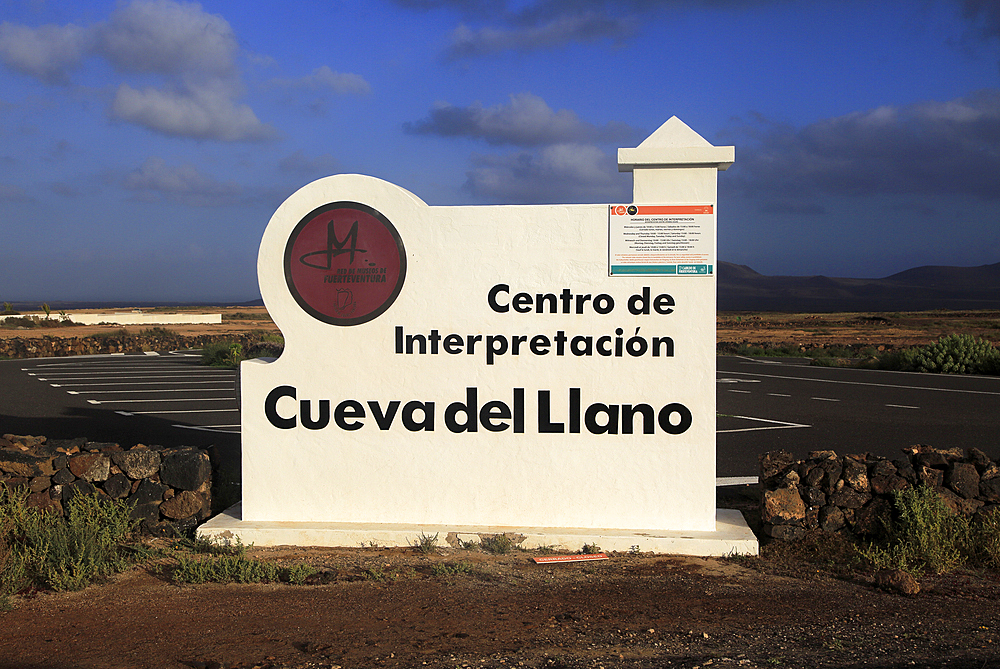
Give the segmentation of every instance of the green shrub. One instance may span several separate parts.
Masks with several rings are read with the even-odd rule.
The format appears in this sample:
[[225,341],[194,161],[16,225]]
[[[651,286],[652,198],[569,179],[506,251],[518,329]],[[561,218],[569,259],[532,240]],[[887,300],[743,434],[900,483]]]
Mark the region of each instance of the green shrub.
[[263,357],[276,358],[283,352],[284,341],[281,336],[260,331],[256,334],[261,339],[247,345],[245,349],[240,342],[228,341],[209,343],[202,347],[202,363],[211,366],[230,368],[235,368],[244,360]]
[[79,590],[97,580],[130,567],[144,552],[134,541],[138,521],[130,518],[132,508],[129,504],[92,495],[78,495],[68,502],[66,518],[27,506],[27,490],[16,491],[0,485],[0,595],[8,595],[31,585],[59,590]]
[[438,539],[439,533],[431,536],[421,532],[417,539],[411,542],[411,546],[419,552],[423,554],[428,554],[436,552],[436,544]]
[[243,359],[243,353],[241,344],[237,342],[217,342],[207,344],[202,347],[202,363],[206,365],[215,367],[236,368]]
[[177,556],[177,565],[170,575],[174,582],[195,584],[208,582],[229,583],[250,583],[273,582],[280,580],[280,571],[277,565],[270,562],[248,558],[243,553],[232,555],[218,555],[205,558],[194,558],[181,555]]
[[971,536],[973,541],[971,549],[973,562],[978,566],[986,568],[1000,570],[1000,509],[994,509],[990,512],[980,515],[971,527]]
[[472,563],[464,561],[439,563],[434,565],[431,570],[434,576],[443,577],[449,577],[472,572]]
[[14,329],[21,328],[32,329],[40,326],[40,322],[37,317],[33,318],[29,316],[21,316],[19,317],[7,317],[0,321],[0,327],[7,329]]
[[168,338],[177,336],[177,332],[173,330],[159,326],[155,326],[153,327],[140,330],[137,336],[144,338]]
[[899,569],[918,576],[924,572],[939,573],[952,571],[966,562],[970,534],[968,521],[948,508],[940,496],[929,486],[920,486],[894,492],[895,518],[886,529],[884,545],[861,550],[863,554],[877,569]]
[[480,547],[483,551],[493,554],[501,555],[509,553],[516,548],[516,545],[508,535],[504,534],[497,534],[493,535],[481,536]]
[[305,584],[306,580],[311,576],[319,572],[316,568],[306,563],[301,563],[291,566],[283,571],[285,578],[291,585],[300,585]]
[[938,341],[926,346],[905,349],[891,353],[880,360],[880,368],[929,373],[989,374],[1000,374],[1000,351],[987,340],[963,334],[954,334],[941,337]]
[[276,358],[280,356],[284,347],[283,342],[261,341],[249,345],[244,356],[245,359],[250,359],[266,357],[269,358]]

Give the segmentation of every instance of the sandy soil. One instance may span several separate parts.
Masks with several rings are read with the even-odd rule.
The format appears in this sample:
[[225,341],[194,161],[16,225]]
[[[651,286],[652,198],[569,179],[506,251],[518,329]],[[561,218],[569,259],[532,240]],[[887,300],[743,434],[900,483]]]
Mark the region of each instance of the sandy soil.
[[[995,667],[1000,665],[1000,581],[968,574],[924,578],[920,595],[906,597],[876,590],[864,574],[842,577],[821,566],[782,557],[717,559],[611,554],[609,561],[537,566],[525,552],[500,557],[462,550],[425,556],[412,549],[251,549],[254,555],[291,563],[306,561],[320,569],[312,585],[174,584],[152,568],[130,572],[111,582],[74,593],[40,593],[17,601],[16,609],[0,614],[0,667],[25,669],[172,668],[492,667]],[[463,565],[463,573],[436,576],[434,565]]]

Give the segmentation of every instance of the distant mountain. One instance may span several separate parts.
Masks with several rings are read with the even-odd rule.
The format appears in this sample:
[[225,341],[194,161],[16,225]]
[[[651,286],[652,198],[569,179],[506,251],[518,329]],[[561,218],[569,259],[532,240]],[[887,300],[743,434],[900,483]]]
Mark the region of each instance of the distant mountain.
[[744,265],[720,262],[718,278],[718,310],[723,311],[785,311],[808,312],[861,311],[917,311],[938,309],[959,310],[1000,309],[1000,263],[975,267],[926,266],[908,270],[880,279],[833,278],[822,276],[765,276]]
[[[718,262],[718,310],[724,311],[832,312],[839,311],[917,311],[938,309],[957,310],[1000,309],[1000,263],[974,267],[927,266],[910,269],[884,278],[872,279],[835,278],[823,276],[765,276],[747,266],[724,262]],[[111,302],[48,302],[52,311],[89,308],[117,309],[202,306],[206,308],[263,306],[261,299],[242,302],[219,303]],[[40,302],[14,302],[14,309],[21,311],[38,311]]]

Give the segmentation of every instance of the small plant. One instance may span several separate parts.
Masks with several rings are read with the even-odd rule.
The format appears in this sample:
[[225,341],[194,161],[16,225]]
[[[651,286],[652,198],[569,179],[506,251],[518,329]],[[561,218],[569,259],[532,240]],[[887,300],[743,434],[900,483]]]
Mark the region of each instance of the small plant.
[[305,583],[308,578],[319,572],[313,566],[306,563],[302,563],[291,566],[285,570],[286,580],[293,585],[301,585]]
[[582,547],[580,552],[585,555],[589,555],[596,554],[601,552],[601,548],[596,543],[590,544],[585,543]]
[[2,327],[9,329],[16,329],[20,328],[27,329],[32,329],[38,327],[40,322],[37,317],[33,318],[29,316],[8,316],[2,320]]
[[173,330],[159,326],[156,326],[144,329],[139,331],[138,336],[145,338],[168,338],[177,336],[177,332]]
[[436,552],[436,545],[438,538],[439,532],[432,536],[426,535],[425,533],[421,532],[417,539],[410,545],[419,552],[423,554],[428,554]]
[[171,549],[186,551],[194,554],[209,555],[245,555],[246,548],[238,536],[234,541],[227,538],[205,537],[196,537],[192,539],[184,537],[180,537],[171,544]]
[[472,572],[472,564],[465,560],[457,562],[439,563],[432,566],[432,574],[439,577],[449,577]]
[[458,540],[459,548],[463,550],[472,551],[479,551],[482,547],[482,543],[472,540],[468,541],[464,541],[459,538]]
[[507,534],[496,534],[494,535],[487,535],[481,536],[480,546],[483,551],[493,554],[503,555],[511,552],[516,546],[512,539]]
[[273,582],[280,580],[280,570],[276,564],[247,557],[243,554],[236,555],[219,555],[201,559],[178,556],[178,563],[171,574],[172,581],[182,583],[203,583],[207,582],[230,583],[250,583]]
[[236,368],[243,359],[242,346],[237,342],[219,342],[206,344],[202,349],[202,364],[215,367]]
[[79,590],[95,581],[123,570],[148,554],[135,540],[137,521],[130,518],[132,506],[123,502],[100,498],[96,495],[77,495],[67,503],[66,518],[53,513],[40,511],[27,505],[27,489],[19,491],[0,485],[0,599],[29,586],[65,590]]
[[918,577],[925,572],[938,573],[953,571],[965,562],[969,540],[969,524],[966,519],[950,510],[936,492],[927,485],[914,488],[908,488],[894,493],[894,503],[897,517],[886,529],[886,539],[883,546],[871,546],[867,549],[862,549],[862,554],[878,569],[900,569]]
[[990,512],[981,514],[971,528],[971,535],[973,539],[972,558],[975,563],[982,567],[992,569],[1000,569],[1000,509],[994,509]]
[[19,315],[19,312],[16,312],[13,307],[13,304],[9,302],[3,302],[3,314],[8,315]]
[[384,567],[378,566],[363,569],[362,574],[365,579],[380,582],[385,581],[387,577]]

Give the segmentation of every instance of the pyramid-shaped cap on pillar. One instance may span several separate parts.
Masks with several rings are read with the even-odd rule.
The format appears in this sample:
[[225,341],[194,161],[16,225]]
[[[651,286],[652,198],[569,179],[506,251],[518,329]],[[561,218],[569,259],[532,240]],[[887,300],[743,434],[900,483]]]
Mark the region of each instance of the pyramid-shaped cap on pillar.
[[618,163],[620,172],[632,171],[634,167],[681,166],[697,166],[706,167],[713,166],[720,170],[726,170],[735,161],[735,146],[713,146],[674,115],[635,148],[620,148],[618,152]]

